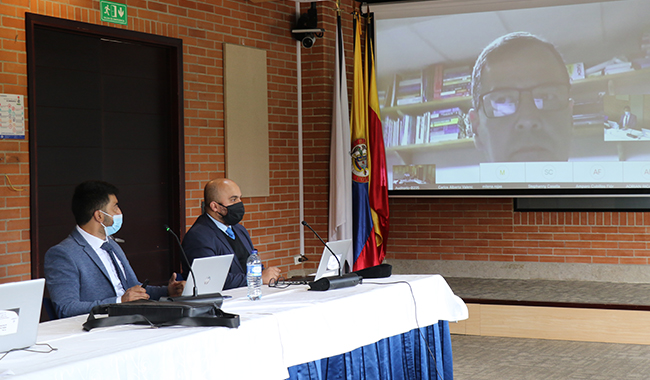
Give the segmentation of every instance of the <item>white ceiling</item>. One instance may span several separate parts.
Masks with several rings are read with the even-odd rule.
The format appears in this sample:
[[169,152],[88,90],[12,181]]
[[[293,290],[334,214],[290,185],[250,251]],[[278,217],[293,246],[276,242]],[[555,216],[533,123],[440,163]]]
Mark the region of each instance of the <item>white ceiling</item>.
[[549,6],[514,10],[482,11],[488,9],[508,9],[515,5],[528,7],[552,3],[566,3],[570,0],[447,0],[373,5],[371,9],[377,17],[377,71],[379,76],[420,68],[436,63],[452,64],[473,62],[484,47],[496,38],[507,33],[526,30],[555,44],[563,55],[567,63],[584,62],[586,68],[614,57],[640,51],[640,42],[643,31],[650,31],[650,0],[625,0],[589,3]]

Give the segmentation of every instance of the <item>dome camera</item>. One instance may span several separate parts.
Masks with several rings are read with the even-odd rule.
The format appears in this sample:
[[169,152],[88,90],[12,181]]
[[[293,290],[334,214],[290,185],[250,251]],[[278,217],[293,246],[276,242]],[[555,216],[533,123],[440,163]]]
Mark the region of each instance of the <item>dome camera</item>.
[[312,33],[308,33],[304,35],[301,40],[302,46],[305,48],[310,48],[315,44],[316,38],[314,34]]
[[315,43],[317,38],[323,38],[324,29],[317,27],[318,20],[316,7],[316,3],[312,2],[309,10],[300,16],[295,28],[291,32],[296,40],[301,41],[301,45],[305,48],[311,48]]

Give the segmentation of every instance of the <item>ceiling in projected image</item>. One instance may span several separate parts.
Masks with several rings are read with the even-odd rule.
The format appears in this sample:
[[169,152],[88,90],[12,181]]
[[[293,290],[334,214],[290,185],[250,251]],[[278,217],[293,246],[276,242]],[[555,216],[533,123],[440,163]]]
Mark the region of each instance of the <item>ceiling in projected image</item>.
[[[391,195],[564,195],[638,195],[647,193],[650,188],[650,17],[650,2],[641,0],[570,3],[566,1],[440,1],[372,5],[376,23],[377,77]],[[483,57],[482,64],[473,70],[479,56]]]

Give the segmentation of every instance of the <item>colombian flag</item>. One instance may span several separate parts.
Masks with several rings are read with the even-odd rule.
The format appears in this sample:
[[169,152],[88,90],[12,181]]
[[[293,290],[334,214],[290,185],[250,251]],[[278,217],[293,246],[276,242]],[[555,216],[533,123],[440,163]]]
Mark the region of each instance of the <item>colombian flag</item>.
[[353,237],[354,271],[377,265],[383,261],[386,253],[386,244],[389,225],[388,221],[389,213],[388,206],[386,165],[382,129],[380,118],[374,64],[373,41],[374,32],[373,28],[374,20],[371,13],[367,24],[365,58],[366,68],[362,61],[360,16],[355,12],[354,19],[354,83],[351,122],[352,188],[353,218]]

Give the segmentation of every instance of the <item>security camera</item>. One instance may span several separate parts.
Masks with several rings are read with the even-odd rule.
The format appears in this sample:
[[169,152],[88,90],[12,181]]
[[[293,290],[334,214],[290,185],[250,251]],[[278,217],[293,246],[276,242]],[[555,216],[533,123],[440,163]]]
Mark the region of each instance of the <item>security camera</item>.
[[297,40],[301,41],[303,48],[310,48],[314,45],[316,41],[316,37],[322,38],[324,31],[324,29],[316,28],[310,29],[297,29],[291,30]]
[[309,34],[305,34],[301,41],[303,47],[306,48],[311,48],[314,44],[316,40],[316,38],[314,34],[312,33],[307,33]]
[[311,48],[315,43],[316,37],[321,38],[323,37],[324,29],[317,28],[318,19],[317,16],[316,3],[312,1],[311,7],[308,12],[301,15],[297,23],[296,28],[292,30],[292,33],[297,40],[301,41],[302,46],[306,48]]

